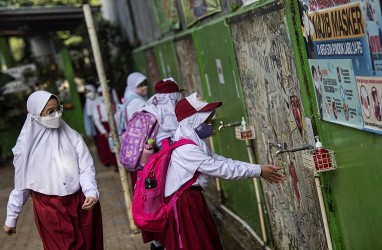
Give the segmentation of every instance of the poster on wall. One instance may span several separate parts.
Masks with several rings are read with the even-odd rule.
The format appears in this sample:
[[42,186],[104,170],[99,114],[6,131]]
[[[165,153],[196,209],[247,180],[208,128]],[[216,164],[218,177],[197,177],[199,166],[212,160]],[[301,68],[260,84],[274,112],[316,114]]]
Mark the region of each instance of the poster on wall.
[[364,121],[364,126],[366,130],[371,130],[375,132],[382,133],[382,116],[381,112],[382,112],[381,108],[382,88],[382,77],[357,77],[357,82],[360,98],[362,109],[362,113]]
[[179,29],[180,27],[180,23],[175,0],[155,0],[154,3],[155,8],[154,9],[156,19],[163,33],[170,32],[168,31]]
[[[359,80],[365,81],[369,78],[376,82],[382,74],[382,28],[381,1],[375,0],[299,0],[299,5],[303,34],[311,69],[319,114],[323,120],[369,131],[380,133],[380,124],[377,116],[373,116],[373,108],[370,84],[363,84],[361,89]],[[337,67],[348,70],[347,76],[349,84],[334,82]],[[328,70],[329,74],[325,84],[317,80],[316,71],[321,73],[324,65]],[[373,90],[374,98],[378,97]],[[379,105],[376,104],[377,115]],[[328,85],[335,84],[333,88]],[[322,89],[316,89],[318,85]],[[340,75],[345,71],[341,70]],[[344,90],[341,92],[341,85]],[[358,101],[358,108],[355,107]]]
[[327,121],[361,129],[362,129],[363,123],[362,115],[359,103],[356,79],[354,76],[352,62],[351,60],[337,59],[325,60],[311,59],[309,61],[311,72],[313,76],[313,81],[316,98],[319,112],[322,119]]
[[199,20],[213,14],[221,11],[220,1],[218,0],[181,0],[181,3],[183,14],[187,27],[189,27],[194,24]]
[[335,0],[331,1],[319,0],[300,0],[300,10],[305,41],[308,52],[308,57],[312,59],[341,58],[352,59],[356,75],[365,75],[382,76],[382,26],[381,6],[380,1],[374,0]]
[[365,75],[373,74],[370,58],[370,50],[368,44],[366,33],[366,28],[362,12],[360,3],[353,3],[328,9],[316,11],[309,14],[309,19],[313,26],[314,32],[311,33],[312,45],[309,49],[310,58],[321,59],[337,59],[341,58],[348,59],[352,59],[354,68],[356,74]]
[[371,53],[371,58],[374,75],[378,76],[382,76],[382,24],[381,5],[380,1],[376,0],[370,1],[363,1],[364,5],[363,9],[366,14],[368,39],[369,41]]

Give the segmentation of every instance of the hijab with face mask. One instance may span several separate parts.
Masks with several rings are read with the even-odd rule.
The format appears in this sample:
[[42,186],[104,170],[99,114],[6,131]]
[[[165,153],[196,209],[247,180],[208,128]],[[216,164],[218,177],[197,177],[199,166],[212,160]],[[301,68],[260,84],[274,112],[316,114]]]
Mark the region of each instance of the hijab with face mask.
[[155,85],[156,94],[147,101],[146,106],[142,110],[149,112],[155,116],[160,126],[156,136],[156,142],[159,147],[163,139],[168,138],[173,138],[177,129],[179,125],[175,115],[175,107],[179,100],[181,100],[183,97],[178,85],[173,78],[168,78],[162,80]]
[[[200,137],[197,133],[197,128],[209,118],[216,108],[220,106],[222,102],[208,103],[199,97],[197,93],[193,93],[193,94],[181,100],[176,107],[177,118],[179,122],[179,126],[175,133],[174,141],[177,141],[181,139],[190,139],[195,143],[199,150],[203,152],[206,156],[211,157],[212,153],[207,144]],[[186,150],[181,150],[175,149],[168,169],[166,181],[165,193],[166,197],[170,195],[180,188],[184,183],[191,179],[202,162],[201,158],[195,158],[195,161],[186,161],[181,160],[189,157],[193,152]],[[202,174],[197,179],[199,185],[206,186],[208,183],[208,177]],[[182,147],[192,147],[194,146],[189,145],[188,145]]]
[[87,90],[86,98],[85,109],[87,115],[91,116],[92,114],[93,109],[96,107],[99,101],[99,98],[96,92],[96,89],[94,85],[88,84],[86,85],[85,86],[85,90]]
[[[45,91],[36,91],[30,95],[27,101],[28,114],[15,146],[12,150],[14,155],[15,179],[15,189],[20,190],[29,189],[43,194],[63,196],[75,193],[80,187],[80,176],[84,169],[94,168],[93,160],[85,143],[80,135],[66,124],[61,118],[60,112],[58,112],[52,117],[48,116],[42,117],[40,115],[47,103],[52,98],[59,99],[50,93]],[[86,197],[91,196],[98,199],[98,192],[96,189],[96,183],[90,183],[93,190],[83,190]]]
[[85,90],[87,91],[86,95],[86,99],[83,112],[84,120],[85,133],[88,137],[92,137],[96,135],[96,132],[93,119],[92,116],[93,108],[94,110],[97,106],[99,102],[99,100],[98,96],[96,92],[95,86],[91,84],[87,84],[86,86],[85,84]]

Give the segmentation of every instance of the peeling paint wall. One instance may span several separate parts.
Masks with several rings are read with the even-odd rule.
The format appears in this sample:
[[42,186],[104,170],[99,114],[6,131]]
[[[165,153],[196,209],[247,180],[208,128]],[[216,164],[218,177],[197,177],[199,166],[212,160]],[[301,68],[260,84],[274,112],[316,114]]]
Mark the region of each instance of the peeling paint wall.
[[195,50],[191,36],[187,36],[175,42],[175,44],[181,79],[180,78],[180,83],[188,92],[190,94],[196,91],[201,94],[203,94],[202,88],[202,84],[199,70],[196,55]]
[[269,143],[287,143],[288,147],[301,145],[308,142],[308,129],[304,120],[304,112],[302,108],[299,84],[296,73],[293,53],[284,20],[284,13],[283,6],[279,4],[274,4],[264,8],[231,18],[230,22],[245,99],[247,109],[251,122],[256,128],[256,143],[255,150],[258,162],[263,164],[271,162],[281,167],[288,179],[279,186],[262,182],[268,208],[273,237],[277,249],[326,249],[326,245],[318,200],[314,183],[313,172],[301,163],[301,153],[286,153],[279,156],[275,156],[276,149],[269,146]]
[[157,62],[156,56],[153,49],[147,49],[149,50],[145,51],[146,59],[148,63],[147,68],[148,66],[148,72],[149,72],[148,76],[153,86],[159,81],[161,80],[160,74]]
[[155,13],[154,15],[152,0],[130,0],[129,2],[133,19],[136,34],[141,44],[147,44],[161,37],[161,32],[160,28],[155,19]]

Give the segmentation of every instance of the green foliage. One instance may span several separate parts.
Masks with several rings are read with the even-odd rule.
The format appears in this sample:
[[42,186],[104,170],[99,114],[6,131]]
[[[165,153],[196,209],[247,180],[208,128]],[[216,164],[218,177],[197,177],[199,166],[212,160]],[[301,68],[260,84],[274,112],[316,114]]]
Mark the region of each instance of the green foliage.
[[12,55],[13,55],[13,60],[14,58],[15,62],[19,62],[24,58],[25,52],[25,43],[24,39],[16,37],[13,37],[9,38],[9,43]]
[[8,129],[12,127],[19,126],[23,124],[23,119],[26,117],[22,114],[26,114],[26,107],[25,105],[26,101],[26,97],[23,95],[14,94],[10,94],[8,95],[0,95],[0,131]]
[[[120,92],[124,91],[125,84],[121,84],[125,82],[129,66],[129,45],[122,35],[120,28],[103,19],[99,16],[95,16],[96,28],[103,61],[107,79],[109,80],[109,84]],[[94,60],[92,54],[90,39],[86,25],[82,23],[75,32],[58,32],[56,38],[61,44],[69,49],[75,73],[77,77],[87,80],[94,80],[97,78],[97,74]]]

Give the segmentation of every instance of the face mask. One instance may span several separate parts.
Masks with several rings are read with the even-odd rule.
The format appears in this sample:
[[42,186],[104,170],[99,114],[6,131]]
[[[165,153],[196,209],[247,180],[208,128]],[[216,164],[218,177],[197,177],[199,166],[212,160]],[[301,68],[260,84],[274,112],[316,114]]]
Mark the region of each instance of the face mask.
[[96,93],[92,92],[88,92],[87,94],[86,92],[86,98],[93,100],[96,98]]
[[205,139],[212,135],[213,131],[212,125],[204,123],[201,123],[195,130],[196,134],[198,135],[200,139]]
[[99,97],[101,102],[104,103],[105,101],[104,97],[102,96]]
[[47,116],[41,117],[32,117],[45,127],[48,128],[59,128],[60,126],[60,119],[62,115],[62,112],[57,112],[56,110],[55,114],[56,113],[54,117]]

